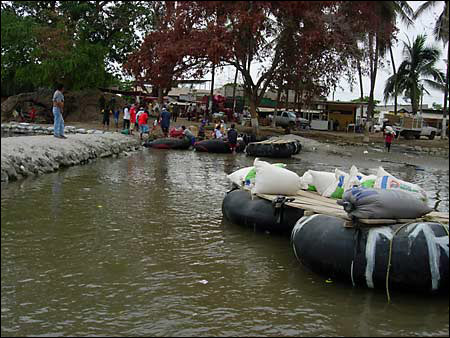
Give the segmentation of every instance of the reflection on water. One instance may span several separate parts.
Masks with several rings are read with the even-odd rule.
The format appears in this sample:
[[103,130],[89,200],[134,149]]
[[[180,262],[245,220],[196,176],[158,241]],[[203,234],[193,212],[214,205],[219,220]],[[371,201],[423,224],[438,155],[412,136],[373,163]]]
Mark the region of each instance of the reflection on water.
[[[241,155],[229,156],[182,151],[159,151],[146,149],[129,157],[116,160],[105,159],[93,164],[72,168],[37,178],[14,183],[2,187],[1,220],[2,227],[1,270],[2,336],[51,335],[247,336],[390,335],[412,336],[448,335],[448,299],[416,295],[392,294],[393,303],[388,305],[383,291],[357,289],[339,283],[325,284],[325,278],[309,272],[296,261],[287,238],[260,233],[231,224],[222,219],[221,202],[229,186],[225,175],[241,167],[251,165],[252,159]],[[426,189],[433,204],[443,211],[448,209],[448,171],[430,170],[422,171],[406,166],[391,164],[384,167],[398,177],[420,184]],[[306,169],[333,170],[336,166],[348,171],[348,160],[336,158],[318,159],[306,153],[301,160],[288,160],[288,168],[302,174]]]

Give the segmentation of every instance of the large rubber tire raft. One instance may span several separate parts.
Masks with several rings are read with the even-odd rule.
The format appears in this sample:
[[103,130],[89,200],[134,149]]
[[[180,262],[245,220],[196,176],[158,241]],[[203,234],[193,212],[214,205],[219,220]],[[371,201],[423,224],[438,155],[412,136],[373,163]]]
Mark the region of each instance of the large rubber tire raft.
[[299,153],[301,149],[301,144],[297,141],[291,141],[293,142],[279,143],[261,143],[257,142],[248,144],[246,150],[247,155],[258,157],[283,158],[288,158],[294,155]]
[[[361,286],[366,286],[370,288],[386,288],[387,273],[390,255],[391,265],[388,278],[390,289],[438,293],[449,293],[449,250],[448,227],[438,223],[424,222],[409,224],[405,226],[366,228],[359,229],[345,228],[342,219],[324,215],[314,215],[300,219],[292,232],[291,241],[296,256],[300,262],[312,270],[324,276],[342,280]],[[392,239],[392,251],[389,250]]]
[[270,201],[256,197],[252,200],[250,193],[246,191],[237,189],[227,193],[222,204],[222,212],[225,218],[234,223],[242,226],[246,226],[255,229],[277,233],[285,233],[290,234],[296,223],[304,214],[303,209],[294,208],[285,206],[276,210]]
[[191,142],[186,138],[179,139],[177,138],[161,138],[153,141],[147,142],[143,146],[159,149],[189,149]]
[[[205,140],[197,142],[194,145],[195,150],[201,152],[220,153],[231,153],[231,150],[227,142],[224,141],[219,139],[212,139],[208,140]],[[244,142],[238,141],[238,145],[236,149],[236,152],[241,152],[244,150],[245,146]]]

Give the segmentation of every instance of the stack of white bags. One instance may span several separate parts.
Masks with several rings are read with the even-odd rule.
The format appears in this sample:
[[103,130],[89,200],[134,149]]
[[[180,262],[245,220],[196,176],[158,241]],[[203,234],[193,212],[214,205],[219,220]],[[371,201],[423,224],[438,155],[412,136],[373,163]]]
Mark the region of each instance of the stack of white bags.
[[345,191],[354,187],[358,187],[375,188],[385,190],[396,189],[407,192],[413,195],[424,202],[427,202],[426,192],[419,186],[399,179],[388,173],[381,167],[378,168],[376,175],[365,175],[359,172],[355,166],[352,166],[349,173],[336,169],[334,173],[310,170],[306,171],[301,178],[295,173],[285,168],[283,164],[273,164],[255,159],[254,166],[241,169],[229,175],[228,179],[241,188],[249,190],[254,194],[264,194],[283,195],[287,196],[296,195],[299,190],[304,190],[317,191],[321,196],[337,199],[341,199]]

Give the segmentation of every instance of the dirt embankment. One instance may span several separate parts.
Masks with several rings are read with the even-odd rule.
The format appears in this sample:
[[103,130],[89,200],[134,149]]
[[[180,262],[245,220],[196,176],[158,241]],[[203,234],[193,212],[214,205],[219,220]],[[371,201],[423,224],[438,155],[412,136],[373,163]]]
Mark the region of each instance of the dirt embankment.
[[[101,96],[105,96],[105,101],[109,102],[114,96],[116,108],[121,108],[125,103],[124,98],[111,94],[105,94],[99,90],[87,90],[83,91],[68,91],[64,93],[65,99],[65,108],[63,116],[66,122],[87,122],[97,120],[101,118],[99,106],[99,101]],[[24,93],[9,97],[1,103],[1,122],[7,122],[12,120],[14,110],[21,111],[26,118],[31,107],[35,107],[37,115],[36,122],[41,123],[53,123],[52,106],[52,102],[53,90],[47,89],[42,89],[37,91],[28,93]]]

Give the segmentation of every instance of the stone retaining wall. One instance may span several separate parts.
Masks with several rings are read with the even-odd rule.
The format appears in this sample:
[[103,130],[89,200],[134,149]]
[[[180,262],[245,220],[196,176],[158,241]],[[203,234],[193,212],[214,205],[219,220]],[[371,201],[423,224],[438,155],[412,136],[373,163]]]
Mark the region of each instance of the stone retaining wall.
[[[2,135],[10,136],[19,134],[26,135],[52,135],[54,128],[50,126],[51,127],[41,127],[43,126],[27,123],[16,123],[12,122],[14,123],[1,124]],[[103,131],[91,129],[78,128],[71,126],[65,126],[65,134],[103,134]]]
[[62,167],[88,163],[94,159],[116,155],[125,152],[137,150],[141,147],[139,141],[133,137],[128,136],[117,133],[107,133],[103,134],[92,134],[88,135],[74,134],[69,135],[67,139],[61,139],[50,136],[23,136],[2,138],[1,143],[1,181],[4,182],[20,179],[27,176],[41,174],[55,171]]

